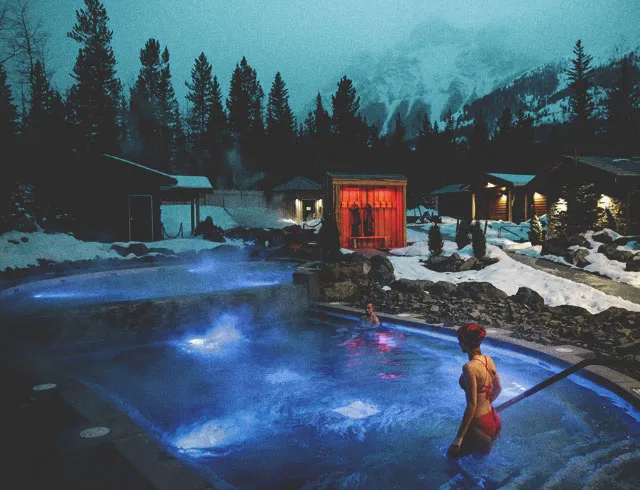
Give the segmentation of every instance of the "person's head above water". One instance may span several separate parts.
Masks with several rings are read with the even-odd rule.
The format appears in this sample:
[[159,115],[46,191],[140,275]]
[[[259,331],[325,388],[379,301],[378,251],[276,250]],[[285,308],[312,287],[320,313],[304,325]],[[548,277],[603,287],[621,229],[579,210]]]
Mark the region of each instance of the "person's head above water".
[[470,349],[478,348],[486,335],[486,331],[481,325],[473,323],[468,323],[458,328],[457,332],[458,338],[460,343],[463,344]]
[[367,302],[365,306],[365,310],[367,314],[368,315],[372,315],[375,309],[375,305],[371,302]]

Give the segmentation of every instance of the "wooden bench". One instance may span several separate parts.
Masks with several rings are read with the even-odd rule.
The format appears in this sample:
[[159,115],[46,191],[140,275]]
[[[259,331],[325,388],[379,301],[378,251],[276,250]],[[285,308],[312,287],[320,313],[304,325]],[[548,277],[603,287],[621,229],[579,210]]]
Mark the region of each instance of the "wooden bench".
[[385,236],[353,236],[349,238],[353,241],[353,247],[354,249],[358,248],[358,241],[369,240],[381,240],[382,244],[382,248],[387,248],[387,237]]

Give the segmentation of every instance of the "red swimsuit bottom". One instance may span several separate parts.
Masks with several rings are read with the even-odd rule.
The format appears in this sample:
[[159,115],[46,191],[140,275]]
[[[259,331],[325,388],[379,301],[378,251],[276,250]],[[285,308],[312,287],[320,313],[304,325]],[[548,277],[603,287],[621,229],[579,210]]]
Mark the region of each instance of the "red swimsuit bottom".
[[491,439],[495,439],[499,434],[501,430],[501,421],[499,416],[495,409],[492,408],[492,410],[479,417],[475,417],[471,422],[471,426],[476,428],[488,435]]

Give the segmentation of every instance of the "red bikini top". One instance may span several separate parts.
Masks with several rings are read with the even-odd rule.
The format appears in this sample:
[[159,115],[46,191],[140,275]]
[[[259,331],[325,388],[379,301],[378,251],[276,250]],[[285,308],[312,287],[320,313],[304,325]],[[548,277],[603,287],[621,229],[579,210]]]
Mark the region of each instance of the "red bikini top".
[[[478,393],[485,393],[487,400],[491,401],[491,396],[493,389],[493,382],[494,376],[488,368],[488,362],[486,356],[482,356],[484,357],[484,363],[478,358],[472,358],[471,361],[476,360],[482,363],[486,370],[489,375],[490,383],[485,382],[478,389]],[[465,379],[463,373],[459,378],[459,384],[462,389],[465,389]]]

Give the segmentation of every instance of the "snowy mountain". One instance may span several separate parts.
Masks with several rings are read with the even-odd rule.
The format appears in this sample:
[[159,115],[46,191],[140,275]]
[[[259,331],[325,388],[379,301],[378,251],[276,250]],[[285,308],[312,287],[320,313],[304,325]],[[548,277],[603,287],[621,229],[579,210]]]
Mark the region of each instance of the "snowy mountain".
[[[491,129],[506,107],[509,107],[514,114],[523,112],[533,118],[534,125],[562,124],[569,119],[569,97],[567,69],[571,66],[571,57],[567,57],[531,70],[509,83],[474,101],[455,115],[460,125],[464,126],[472,123],[475,114],[482,110]],[[604,119],[606,115],[607,91],[618,81],[620,74],[620,61],[624,56],[632,61],[630,68],[634,81],[640,82],[640,47],[626,51],[619,51],[613,55],[594,55],[592,63],[593,71],[592,80],[593,86],[592,91],[596,118]]]
[[[343,72],[353,81],[360,99],[360,111],[370,124],[375,123],[383,133],[393,130],[396,113],[400,112],[406,124],[408,138],[416,136],[425,113],[429,114],[432,121],[438,120],[450,109],[455,113],[465,105],[512,81],[517,77],[540,64],[542,60],[535,58],[524,52],[516,51],[502,41],[497,30],[475,30],[453,27],[443,21],[429,21],[413,30],[406,41],[389,49],[381,55],[363,54],[356,58]],[[336,82],[321,92],[327,108],[331,107],[331,97],[336,91]]]
[[[524,111],[533,116],[536,124],[557,123],[567,119],[567,79],[566,70],[570,65],[572,46],[567,46],[568,57],[556,60],[541,59],[530,54],[530,50],[518,49],[504,41],[504,32],[499,29],[465,29],[452,26],[439,20],[421,24],[411,32],[406,41],[390,48],[382,54],[361,54],[343,71],[353,82],[360,100],[360,112],[370,124],[377,124],[382,135],[394,130],[396,114],[400,113],[406,126],[406,137],[410,139],[417,136],[425,114],[429,114],[432,122],[440,121],[449,108],[462,126],[470,124],[481,103],[484,108],[490,128],[508,105],[514,113]],[[598,53],[591,52],[593,60],[595,83],[607,87],[618,74],[612,63],[612,46],[601,46]],[[334,82],[321,91],[325,107],[331,112],[331,96],[335,94],[338,77]],[[596,102],[604,100],[605,90],[595,89]],[[302,118],[314,107],[310,102]],[[640,52],[640,47],[635,50],[636,60]],[[618,60],[623,53],[618,46]]]

